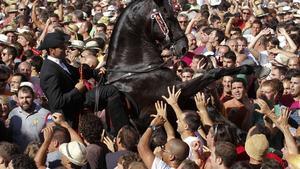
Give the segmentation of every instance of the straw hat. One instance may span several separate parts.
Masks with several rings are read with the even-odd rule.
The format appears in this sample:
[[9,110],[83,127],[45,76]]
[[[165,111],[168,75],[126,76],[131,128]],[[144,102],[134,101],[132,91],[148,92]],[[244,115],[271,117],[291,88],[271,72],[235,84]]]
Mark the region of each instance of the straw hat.
[[15,4],[19,1],[15,0],[5,0],[4,2],[9,5],[14,4]]
[[277,54],[275,58],[273,58],[275,59],[271,61],[272,65],[283,67],[287,66],[288,64],[288,59],[290,59],[286,56],[282,54]]
[[79,29],[77,25],[73,24],[69,24],[68,26],[67,24],[67,28],[70,32],[74,33],[77,33]]
[[247,139],[245,145],[245,149],[247,154],[252,158],[259,161],[262,160],[264,155],[266,151],[269,147],[269,143],[265,135],[261,134],[255,134]]
[[294,17],[299,18],[300,18],[300,10],[298,9],[294,15]]
[[7,13],[13,13],[18,12],[17,5],[16,4],[13,4],[9,5],[7,9]]
[[208,0],[209,4],[212,6],[216,6],[221,4],[222,0]]
[[15,27],[12,26],[12,25],[8,25],[4,27],[2,31],[3,34],[5,34],[9,32],[17,33],[15,32],[17,32]]
[[298,154],[288,154],[287,156],[286,154],[286,159],[289,165],[290,165],[295,169],[300,169],[300,155]]
[[8,41],[8,37],[4,34],[0,34],[0,44],[1,44],[5,45],[10,46],[10,43]]
[[86,49],[93,49],[100,50],[99,44],[95,41],[93,40],[88,42],[87,42],[85,46]]
[[68,47],[74,48],[83,49],[84,47],[85,46],[83,41],[79,40],[72,40],[71,43],[72,44]]
[[81,143],[77,141],[71,141],[73,142],[61,144],[59,147],[59,151],[65,156],[67,157],[70,162],[76,165],[81,166],[85,165],[87,162],[86,156],[87,152],[86,151],[86,147]]

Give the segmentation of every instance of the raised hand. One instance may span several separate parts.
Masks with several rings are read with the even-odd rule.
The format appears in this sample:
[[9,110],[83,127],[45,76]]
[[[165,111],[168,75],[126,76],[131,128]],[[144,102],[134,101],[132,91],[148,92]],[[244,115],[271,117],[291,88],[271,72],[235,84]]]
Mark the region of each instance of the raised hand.
[[198,92],[194,97],[195,102],[198,110],[201,111],[205,111],[206,109],[206,107],[209,101],[209,97],[206,101],[205,98],[205,97],[204,93],[202,93]]
[[287,128],[288,128],[288,119],[290,112],[288,108],[284,107],[283,107],[279,110],[281,111],[281,115],[275,120],[277,121],[274,121],[275,124],[279,129],[283,130]]
[[53,127],[51,126],[49,127],[47,127],[42,130],[44,138],[44,142],[50,142],[52,138],[53,134]]
[[155,104],[156,112],[157,110],[157,115],[159,115],[163,117],[165,119],[167,119],[167,114],[166,107],[167,107],[165,103],[162,101],[157,101]]
[[152,115],[152,117],[156,117],[151,121],[150,126],[162,126],[166,121],[162,116],[158,115]]
[[264,114],[268,117],[274,122],[274,121],[276,118],[275,113],[274,115],[274,110],[271,110],[268,105],[264,100],[260,99],[257,99],[253,102],[255,103],[261,108],[259,109],[256,108],[255,111],[260,112],[258,113]]
[[175,94],[176,89],[175,91],[175,86],[172,86],[172,93],[169,86],[168,89],[167,87],[169,96],[168,99],[166,96],[162,96],[162,98],[166,100],[166,102],[170,105],[176,105],[178,101],[178,99],[181,93],[181,89],[179,89]]
[[53,114],[52,115],[52,119],[54,122],[55,123],[59,125],[63,125],[61,124],[65,122],[64,116],[60,113],[55,113]]
[[106,144],[107,148],[112,152],[115,152],[114,144],[113,140],[109,139],[111,138],[107,136],[105,136],[103,140],[103,143]]

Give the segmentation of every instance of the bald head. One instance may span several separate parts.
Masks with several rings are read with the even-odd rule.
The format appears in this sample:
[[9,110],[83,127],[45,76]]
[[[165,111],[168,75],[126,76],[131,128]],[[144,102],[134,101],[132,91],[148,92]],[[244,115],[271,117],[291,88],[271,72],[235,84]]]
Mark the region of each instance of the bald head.
[[168,146],[168,148],[172,153],[175,157],[176,161],[180,161],[180,162],[184,160],[188,157],[189,153],[189,147],[186,143],[179,139],[171,139],[171,140],[167,142],[166,147]]

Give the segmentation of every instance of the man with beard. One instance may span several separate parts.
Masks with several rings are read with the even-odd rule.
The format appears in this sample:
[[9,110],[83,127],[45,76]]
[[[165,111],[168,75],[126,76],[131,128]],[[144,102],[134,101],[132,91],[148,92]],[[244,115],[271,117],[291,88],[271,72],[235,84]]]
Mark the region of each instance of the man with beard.
[[50,112],[33,102],[35,93],[34,92],[32,83],[28,82],[22,82],[18,90],[17,94],[19,106],[13,109],[9,114],[8,120],[9,124],[9,128],[11,132],[12,136],[13,142],[19,145],[22,151],[23,151],[30,142],[35,141],[40,141],[39,136],[41,132],[47,121],[47,118],[50,114]]

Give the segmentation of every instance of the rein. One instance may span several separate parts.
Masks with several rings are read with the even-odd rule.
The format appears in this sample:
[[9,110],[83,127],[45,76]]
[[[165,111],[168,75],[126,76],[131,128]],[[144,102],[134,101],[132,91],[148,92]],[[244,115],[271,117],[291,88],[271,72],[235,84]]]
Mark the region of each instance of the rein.
[[125,78],[138,74],[144,73],[148,73],[156,70],[159,69],[165,65],[171,58],[167,58],[169,59],[160,64],[156,65],[150,65],[143,69],[137,70],[130,70],[114,69],[107,69],[107,72],[126,73],[125,74],[117,78],[110,80],[109,80],[104,84],[110,84]]

